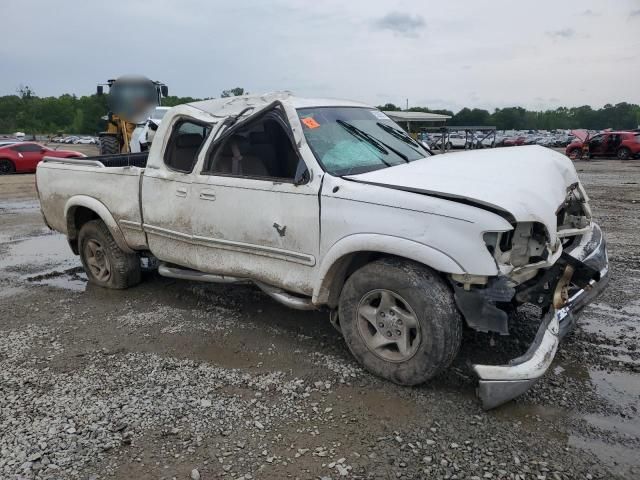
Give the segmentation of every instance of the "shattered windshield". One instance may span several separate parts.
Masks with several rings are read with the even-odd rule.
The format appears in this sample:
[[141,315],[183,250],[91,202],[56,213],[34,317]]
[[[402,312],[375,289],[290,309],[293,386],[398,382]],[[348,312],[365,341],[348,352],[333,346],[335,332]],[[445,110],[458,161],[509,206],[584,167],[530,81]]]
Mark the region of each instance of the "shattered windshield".
[[429,156],[428,152],[395,123],[383,113],[374,109],[354,107],[317,107],[297,109],[301,121],[306,140],[317,159],[327,172],[337,176],[362,173],[405,163]]

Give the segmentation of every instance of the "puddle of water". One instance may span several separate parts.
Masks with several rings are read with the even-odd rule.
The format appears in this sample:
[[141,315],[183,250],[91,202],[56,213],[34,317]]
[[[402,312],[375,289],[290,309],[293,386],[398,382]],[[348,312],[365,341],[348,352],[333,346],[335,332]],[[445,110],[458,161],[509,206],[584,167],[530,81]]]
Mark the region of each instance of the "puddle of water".
[[573,435],[569,437],[569,445],[575,447],[582,449],[593,454],[601,460],[611,468],[613,472],[619,475],[628,476],[628,478],[637,478],[640,473],[640,463],[638,459],[638,453],[636,449],[627,447],[619,444],[612,445],[602,441]]
[[0,270],[19,273],[42,274],[59,270],[67,270],[80,265],[80,259],[73,254],[64,235],[54,233],[9,243],[8,249],[0,258]]
[[640,436],[640,419],[636,418],[623,418],[619,416],[606,416],[594,414],[586,414],[579,417],[600,430],[605,430],[620,433],[618,434],[633,436],[633,437]]
[[7,298],[11,297],[20,293],[22,289],[18,287],[8,286],[3,286],[0,290],[0,298]]
[[581,329],[588,333],[597,334],[602,334],[609,338],[615,338],[624,333],[629,331],[629,327],[636,326],[640,318],[623,312],[613,311],[590,311],[582,314],[579,321],[579,325]]
[[635,405],[640,405],[640,374],[619,371],[609,372],[602,370],[594,370],[590,369],[589,374],[590,380],[595,387],[598,394],[609,401],[613,404],[624,405],[630,404]]
[[36,210],[40,208],[39,202],[35,200],[19,201],[8,201],[4,200],[0,205],[0,214],[5,213],[21,213],[27,210]]

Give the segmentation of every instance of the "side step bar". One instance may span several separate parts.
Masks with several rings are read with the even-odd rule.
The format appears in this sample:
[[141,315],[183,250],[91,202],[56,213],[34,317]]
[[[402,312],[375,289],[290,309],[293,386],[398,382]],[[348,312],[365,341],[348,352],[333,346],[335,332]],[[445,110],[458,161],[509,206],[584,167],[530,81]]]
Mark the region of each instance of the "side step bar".
[[259,287],[262,291],[278,302],[293,309],[304,310],[316,310],[318,307],[312,303],[310,298],[297,296],[276,287],[257,281],[251,279],[221,275],[211,274],[194,270],[181,268],[161,263],[158,268],[158,272],[161,276],[185,280],[198,281],[213,283],[238,284],[247,284],[252,283]]

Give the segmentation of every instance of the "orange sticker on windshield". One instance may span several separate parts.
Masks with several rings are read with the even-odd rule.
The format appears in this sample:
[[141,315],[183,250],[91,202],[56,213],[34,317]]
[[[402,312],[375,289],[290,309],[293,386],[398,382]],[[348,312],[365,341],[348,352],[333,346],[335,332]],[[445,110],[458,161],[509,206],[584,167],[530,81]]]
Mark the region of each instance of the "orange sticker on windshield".
[[305,117],[307,118],[302,119],[302,123],[310,129],[314,129],[320,127],[320,125],[314,118],[310,117]]

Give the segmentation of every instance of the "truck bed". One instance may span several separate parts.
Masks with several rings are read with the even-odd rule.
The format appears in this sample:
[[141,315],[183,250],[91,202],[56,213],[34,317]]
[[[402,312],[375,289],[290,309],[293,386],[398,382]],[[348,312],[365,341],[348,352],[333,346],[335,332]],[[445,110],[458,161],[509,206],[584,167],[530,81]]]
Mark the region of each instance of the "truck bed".
[[148,152],[141,153],[106,155],[67,159],[47,157],[37,166],[36,177],[37,185],[42,212],[48,225],[55,230],[68,235],[72,240],[77,233],[75,226],[76,220],[75,216],[84,208],[97,213],[113,231],[120,234],[123,242],[132,249],[146,249],[146,239],[142,231],[142,219],[139,200],[141,176],[147,163]]
[[58,158],[47,157],[46,161],[64,163],[72,165],[87,165],[102,166],[107,168],[116,167],[134,167],[145,168],[148,157],[148,152],[140,152],[138,153],[131,153],[93,156],[78,158]]

